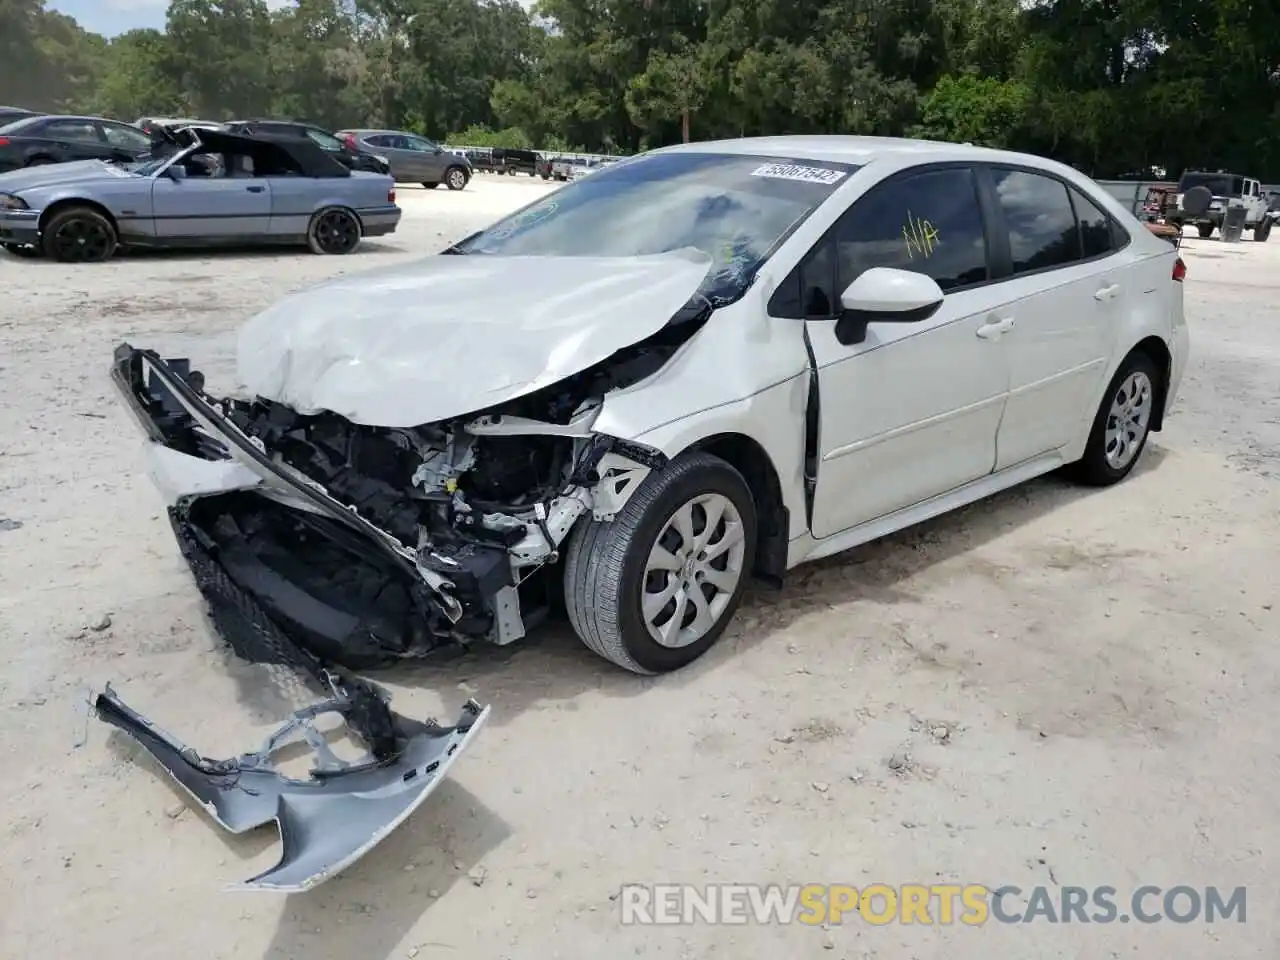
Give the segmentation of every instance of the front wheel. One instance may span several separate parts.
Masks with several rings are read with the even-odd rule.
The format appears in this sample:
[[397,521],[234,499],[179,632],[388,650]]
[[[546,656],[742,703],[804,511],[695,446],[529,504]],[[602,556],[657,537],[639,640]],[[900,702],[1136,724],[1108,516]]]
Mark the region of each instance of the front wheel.
[[662,470],[651,474],[612,521],[585,520],[574,532],[568,547],[565,574],[565,596],[570,622],[580,638],[592,651],[637,674],[656,674],[676,670],[693,662],[709,649],[724,632],[739,605],[755,553],[757,522],[754,500],[743,477],[729,463],[706,453],[694,452],[679,457]]
[[1255,242],[1267,242],[1272,225],[1271,219],[1265,219],[1255,227],[1253,234],[1253,238]]
[[308,245],[313,253],[329,255],[342,255],[351,253],[358,247],[361,237],[360,223],[352,211],[338,207],[331,207],[319,211],[313,216],[307,233]]
[[1125,478],[1135,466],[1148,439],[1157,397],[1156,385],[1160,378],[1155,364],[1146,353],[1136,352],[1126,358],[1109,385],[1095,418],[1083,457],[1072,466],[1070,471],[1078,481],[1091,486],[1108,486]]
[[88,207],[67,207],[55,213],[42,228],[41,243],[44,254],[51,259],[63,262],[101,262],[110,259],[118,245],[118,237],[114,225],[104,216],[96,210]]
[[1212,224],[1198,224],[1197,227],[1199,237],[1203,239],[1207,239],[1211,237],[1215,229]]
[[466,172],[461,167],[451,167],[446,171],[445,178],[445,183],[449,190],[454,191],[460,191],[466,187],[468,179]]

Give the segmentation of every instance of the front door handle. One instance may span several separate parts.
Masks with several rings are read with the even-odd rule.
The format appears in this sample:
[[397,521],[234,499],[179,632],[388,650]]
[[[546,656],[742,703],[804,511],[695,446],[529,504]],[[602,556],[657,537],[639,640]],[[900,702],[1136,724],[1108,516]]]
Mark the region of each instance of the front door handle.
[[264,187],[261,185],[250,185],[245,188],[249,192],[256,193],[260,193],[264,191]]
[[1011,317],[999,318],[993,317],[977,329],[976,333],[979,338],[991,340],[996,339],[1013,329],[1015,320]]
[[1096,291],[1094,295],[1095,299],[1101,302],[1109,301],[1113,300],[1120,291],[1120,287],[1116,284],[1112,284]]

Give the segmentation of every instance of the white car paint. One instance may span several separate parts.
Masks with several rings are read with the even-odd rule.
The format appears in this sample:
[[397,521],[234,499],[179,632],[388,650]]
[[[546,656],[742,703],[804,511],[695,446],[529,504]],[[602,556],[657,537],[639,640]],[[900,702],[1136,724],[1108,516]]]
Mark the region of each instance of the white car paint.
[[[672,456],[717,433],[741,433],[759,442],[775,466],[790,515],[789,566],[835,553],[983,497],[1080,458],[1106,386],[1132,347],[1151,336],[1167,345],[1173,361],[1165,408],[1175,400],[1189,345],[1180,284],[1170,281],[1177,250],[1142,227],[1129,210],[1077,170],[1043,158],[954,144],[857,137],[778,137],[683,145],[665,149],[714,151],[865,164],[780,246],[741,301],[717,311],[704,329],[654,378],[606,397],[595,430],[641,440]],[[858,198],[884,179],[922,163],[979,162],[1014,164],[1051,173],[1080,190],[1128,231],[1130,244],[1110,257],[949,295],[936,315],[919,324],[871,324],[866,342],[849,348],[835,341],[830,321],[808,323],[819,372],[822,402],[821,463],[811,530],[805,520],[802,434],[807,368],[799,322],[769,317],[768,300],[799,261]],[[1003,327],[997,336],[979,337],[979,330],[993,321]]]
[[486,257],[434,256],[416,263],[345,276],[285,298],[255,317],[242,330],[236,351],[240,381],[251,393],[311,414],[326,409],[365,426],[406,427],[453,418],[511,400],[563,379],[660,330],[697,291],[713,261],[707,254],[692,249],[654,256],[621,258]]
[[[1175,399],[1190,348],[1180,285],[1172,279],[1177,250],[1152,234],[1121,204],[1081,173],[1043,158],[946,143],[851,137],[779,137],[683,145],[664,149],[768,157],[793,165],[808,160],[860,165],[773,251],[739,300],[720,306],[655,374],[605,395],[602,404],[574,419],[573,435],[604,434],[632,441],[674,458],[699,443],[728,434],[749,438],[764,452],[775,472],[789,516],[787,566],[829,555],[986,496],[1081,458],[1107,386],[1135,345],[1154,337],[1171,355],[1164,410]],[[563,378],[659,330],[707,276],[707,254],[683,252],[635,258],[439,256],[415,265],[344,278],[287,299],[252,321],[239,342],[240,377],[253,392],[309,413],[328,408],[362,424],[403,427],[472,413]],[[867,271],[844,292],[845,306],[874,311],[934,302],[913,322],[870,322],[862,342],[840,342],[834,320],[803,320],[770,314],[770,300],[788,275],[857,201],[891,176],[932,163],[1014,165],[1065,180],[1125,230],[1128,243],[1104,256],[954,290],[945,295],[928,276]],[[593,503],[589,489],[575,487],[552,503],[551,539],[558,545],[586,509],[607,522],[638,485]],[[815,378],[819,405],[816,476],[806,476],[806,415]],[[513,552],[513,565],[539,563],[551,545],[532,522],[527,545]],[[564,434],[565,427],[526,421],[500,429]]]

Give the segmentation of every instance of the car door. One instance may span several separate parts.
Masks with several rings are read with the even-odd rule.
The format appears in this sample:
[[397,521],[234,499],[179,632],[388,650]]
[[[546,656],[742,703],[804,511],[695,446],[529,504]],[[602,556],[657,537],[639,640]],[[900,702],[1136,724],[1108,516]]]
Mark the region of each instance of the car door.
[[266,236],[270,228],[272,204],[269,180],[254,175],[251,157],[226,154],[217,157],[218,176],[199,176],[201,164],[194,162],[182,166],[190,175],[177,179],[163,173],[153,178],[152,196],[156,237],[177,241],[206,240],[240,237],[248,239]]
[[[994,465],[996,436],[1008,386],[1008,367],[1000,333],[1008,321],[1003,290],[991,280],[986,237],[987,219],[970,165],[944,164],[913,168],[882,181],[859,198],[800,266],[806,328],[819,388],[816,482],[812,526],[814,537],[827,537],[989,475]],[[928,318],[915,323],[870,323],[862,343],[845,344],[835,335],[841,294],[858,275],[873,267],[890,267],[923,273],[934,279],[945,293],[941,307]]]
[[420,174],[416,179],[426,182],[439,183],[443,181],[445,171],[450,154],[437,144],[422,137],[407,135],[402,138],[407,152],[412,156]]
[[[1092,418],[1122,305],[1132,294],[1124,268],[1125,260],[1102,235],[1110,235],[1109,219],[1099,207],[1065,181],[1040,170],[993,166],[979,169],[992,191],[1002,226],[993,233],[994,256],[1008,268],[1009,276],[1001,284],[1008,292],[1014,325],[1006,337],[1010,367],[1009,395],[997,440],[997,470],[1007,468],[1063,447],[1078,436],[1082,417]],[[1090,239],[1087,258],[1082,233]]]
[[68,117],[46,121],[37,131],[31,131],[29,135],[46,140],[56,160],[61,162],[89,159],[108,159],[112,153],[111,149],[102,137],[98,124],[93,119]]

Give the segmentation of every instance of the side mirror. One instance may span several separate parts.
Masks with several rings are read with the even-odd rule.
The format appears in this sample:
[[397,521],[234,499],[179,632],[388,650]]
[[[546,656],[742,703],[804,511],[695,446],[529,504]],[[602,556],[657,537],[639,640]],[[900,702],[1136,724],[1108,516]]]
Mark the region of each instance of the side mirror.
[[836,323],[835,334],[838,341],[847,346],[865,341],[868,324],[873,323],[917,323],[928,319],[938,310],[944,299],[943,291],[933,279],[923,274],[894,268],[875,267],[865,271],[847,287],[841,296],[841,313]]
[[438,145],[436,145],[433,150],[433,154],[439,155],[444,152],[443,148]]
[[187,169],[180,163],[175,163],[166,168],[166,174],[172,181],[181,181],[187,179]]

